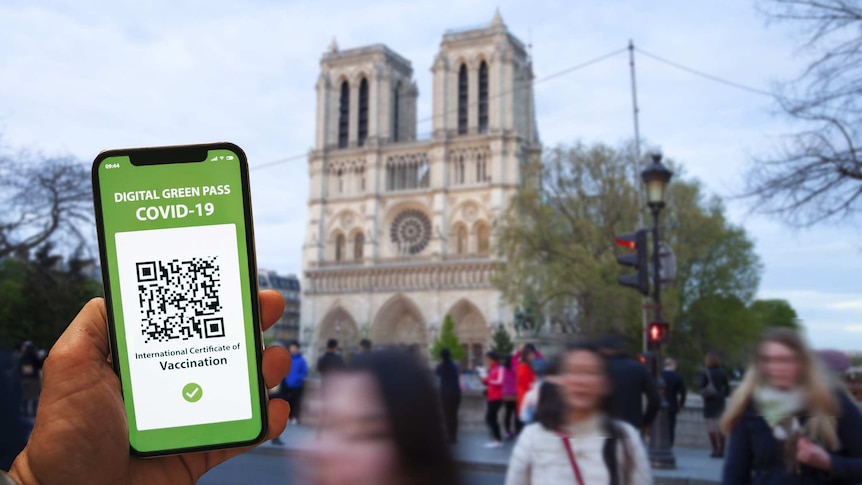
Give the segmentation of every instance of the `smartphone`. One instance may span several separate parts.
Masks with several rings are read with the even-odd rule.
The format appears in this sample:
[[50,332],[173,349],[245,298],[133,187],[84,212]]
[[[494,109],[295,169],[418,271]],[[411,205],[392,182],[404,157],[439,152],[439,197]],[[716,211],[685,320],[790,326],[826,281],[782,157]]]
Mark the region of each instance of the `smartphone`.
[[92,168],[93,190],[113,366],[119,377],[128,421],[131,453],[144,457],[200,451],[253,444],[266,436],[266,390],[261,371],[262,352],[254,243],[247,160],[243,151],[232,143],[108,150],[97,155]]

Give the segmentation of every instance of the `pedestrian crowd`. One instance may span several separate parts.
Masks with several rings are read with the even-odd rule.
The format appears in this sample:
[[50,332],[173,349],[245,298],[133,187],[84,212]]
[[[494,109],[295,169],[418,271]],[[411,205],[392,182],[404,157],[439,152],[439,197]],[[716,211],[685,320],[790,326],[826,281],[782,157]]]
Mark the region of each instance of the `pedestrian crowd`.
[[[624,339],[612,336],[589,342],[581,342],[546,356],[533,343],[524,343],[510,356],[488,350],[478,371],[484,389],[485,415],[491,449],[513,441],[505,485],[576,484],[643,485],[653,482],[645,441],[661,410],[665,409],[671,447],[676,443],[676,418],[685,407],[689,390],[672,357],[665,360],[657,382],[647,365],[626,354]],[[302,422],[306,381],[313,369],[320,377],[315,443],[299,471],[301,482],[321,485],[351,483],[422,485],[461,484],[451,445],[458,442],[460,408],[465,390],[464,371],[447,348],[442,349],[431,366],[417,346],[393,349],[376,348],[364,338],[352,356],[343,354],[336,339],[330,339],[313,367],[307,363],[298,340],[285,343],[292,365],[279,381],[267,377],[271,397],[290,403],[290,418],[270,423],[269,439],[278,446],[284,425]],[[754,359],[735,390],[717,354],[708,352],[691,382],[703,401],[702,412],[713,458],[724,458],[722,480],[725,485],[862,484],[862,414],[837,377],[825,368],[798,333],[788,328],[770,329],[756,346]],[[85,307],[57,344],[49,365],[31,342],[21,343],[12,354],[0,354],[0,469],[12,471],[6,478],[28,483],[129,483],[194,483],[205,471],[241,451],[228,451],[140,460],[111,444],[123,443],[125,428],[92,417],[94,412],[122,415],[118,389],[93,385],[93,374],[112,371],[107,363],[107,344],[95,341],[105,335],[103,310]],[[25,450],[20,451],[26,437],[19,418],[35,416],[35,428]],[[51,409],[50,419],[41,417],[42,409]]]

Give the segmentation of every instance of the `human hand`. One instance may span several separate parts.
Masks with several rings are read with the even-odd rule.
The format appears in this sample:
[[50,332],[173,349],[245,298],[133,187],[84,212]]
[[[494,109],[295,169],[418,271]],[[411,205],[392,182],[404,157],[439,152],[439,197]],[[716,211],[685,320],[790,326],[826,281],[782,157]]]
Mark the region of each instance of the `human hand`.
[[832,464],[830,456],[826,450],[819,445],[815,444],[805,437],[800,437],[797,444],[796,458],[798,462],[816,468],[827,471],[831,471]]
[[[27,445],[13,463],[9,474],[22,485],[91,484],[193,484],[207,471],[220,463],[253,447],[240,448],[146,459],[133,458],[129,452],[127,419],[118,378],[109,362],[109,341],[104,299],[96,298],[87,303],[53,347],[43,367],[44,383],[33,431]],[[289,371],[291,359],[285,348],[274,346],[264,350],[262,368],[267,387],[275,386]],[[259,293],[262,329],[267,329],[283,314],[284,300],[277,291],[266,290]],[[285,427],[289,412],[289,405],[281,399],[271,399],[268,404],[268,440],[279,436]]]

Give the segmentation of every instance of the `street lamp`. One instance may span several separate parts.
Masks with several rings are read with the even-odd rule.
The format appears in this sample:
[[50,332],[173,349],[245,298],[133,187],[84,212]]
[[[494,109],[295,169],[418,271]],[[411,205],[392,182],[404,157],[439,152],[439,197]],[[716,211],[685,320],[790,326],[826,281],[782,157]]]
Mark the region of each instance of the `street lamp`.
[[[653,320],[656,324],[664,326],[661,314],[661,290],[659,213],[665,206],[666,189],[674,173],[661,163],[662,155],[656,152],[652,156],[653,163],[641,172],[641,176],[647,190],[647,204],[653,214],[653,275],[654,279],[653,290]],[[654,422],[650,427],[649,454],[650,460],[654,468],[675,468],[675,459],[670,444],[668,405],[665,394],[665,384],[662,377],[662,338],[652,343],[655,358],[651,362],[651,372],[658,388],[661,402],[659,413]]]

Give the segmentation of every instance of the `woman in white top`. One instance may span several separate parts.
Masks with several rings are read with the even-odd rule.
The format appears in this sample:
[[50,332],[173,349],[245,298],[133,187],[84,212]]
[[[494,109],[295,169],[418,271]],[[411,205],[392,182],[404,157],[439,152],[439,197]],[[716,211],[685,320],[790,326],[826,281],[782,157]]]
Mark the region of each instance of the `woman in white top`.
[[579,485],[648,485],[653,483],[649,465],[641,438],[633,427],[623,422],[610,419],[607,413],[611,387],[604,360],[595,346],[580,344],[569,349],[560,356],[553,375],[549,374],[541,387],[535,422],[522,431],[512,454],[507,474],[506,485],[534,485],[572,483]]

